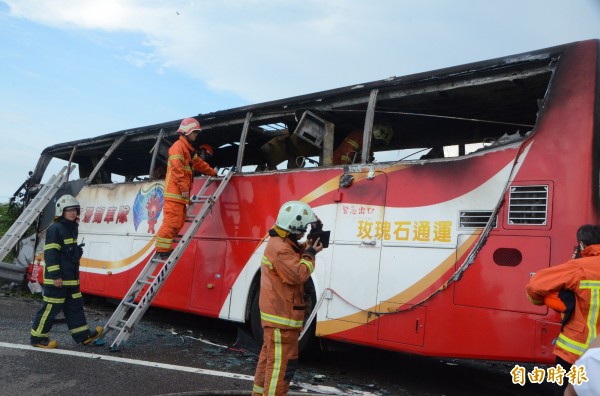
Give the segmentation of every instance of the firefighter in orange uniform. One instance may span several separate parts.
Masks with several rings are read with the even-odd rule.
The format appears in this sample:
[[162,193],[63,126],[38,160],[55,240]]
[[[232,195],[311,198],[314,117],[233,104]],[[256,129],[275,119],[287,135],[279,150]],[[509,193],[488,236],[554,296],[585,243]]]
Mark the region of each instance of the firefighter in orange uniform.
[[[156,250],[164,260],[171,253],[173,239],[185,223],[186,206],[190,201],[190,194],[193,178],[193,170],[213,177],[218,173],[196,153],[192,145],[201,129],[200,123],[195,118],[184,118],[177,131],[180,135],[177,141],[170,147],[169,152],[164,196],[163,217],[162,224],[156,235]],[[202,145],[203,150],[212,154],[212,148],[207,145]]]
[[262,261],[259,305],[262,325],[264,334],[263,343],[256,370],[252,395],[287,395],[290,382],[294,375],[297,366],[298,352],[298,339],[304,323],[305,309],[303,296],[304,292],[304,284],[310,277],[315,267],[315,255],[324,248],[319,239],[302,243],[298,242],[304,235],[309,225],[318,220],[309,205],[299,201],[290,201],[281,206],[274,228],[268,231],[270,238],[265,249]]
[[[600,329],[600,323],[597,319],[600,313],[600,227],[593,225],[584,225],[579,228],[577,235],[578,244],[581,250],[581,258],[572,259],[563,264],[539,270],[532,277],[526,287],[528,297],[535,305],[542,305],[549,294],[563,290],[571,290],[575,296],[575,307],[571,318],[564,324],[561,332],[556,341],[554,350],[556,364],[560,364],[567,371],[583,353],[597,335]],[[556,393],[561,395],[569,381],[565,381],[562,387],[557,388]]]
[[[360,159],[363,141],[363,130],[361,129],[351,131],[334,151],[332,161],[334,165],[349,165],[360,161]],[[393,135],[393,129],[387,124],[376,124],[373,128],[373,138],[387,145],[389,145]]]

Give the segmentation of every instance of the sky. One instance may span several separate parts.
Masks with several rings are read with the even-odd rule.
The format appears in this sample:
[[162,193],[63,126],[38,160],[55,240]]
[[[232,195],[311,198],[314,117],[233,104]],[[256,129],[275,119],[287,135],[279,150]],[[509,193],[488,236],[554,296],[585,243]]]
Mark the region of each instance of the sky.
[[586,39],[600,39],[600,0],[504,0],[500,2],[472,0],[49,0],[0,0],[0,202],[7,202],[35,167],[42,149],[52,145],[127,129],[165,122],[199,114],[388,78],[433,70],[525,52]]

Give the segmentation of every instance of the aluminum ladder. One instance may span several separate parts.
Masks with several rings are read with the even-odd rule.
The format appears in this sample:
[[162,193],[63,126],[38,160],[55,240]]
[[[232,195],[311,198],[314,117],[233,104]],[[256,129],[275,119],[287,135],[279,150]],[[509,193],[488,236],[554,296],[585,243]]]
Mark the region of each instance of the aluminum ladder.
[[[4,259],[21,238],[26,231],[39,216],[42,211],[48,203],[54,196],[59,189],[66,181],[68,176],[67,172],[68,166],[64,166],[59,173],[52,176],[48,181],[40,190],[34,198],[0,240],[0,262]],[[75,167],[74,164],[71,169]]]
[[[186,214],[186,222],[190,223],[189,227],[167,259],[161,259],[159,253],[155,252],[132,285],[104,327],[104,333],[103,338],[113,330],[119,331],[109,347],[111,352],[118,351],[121,345],[125,343],[144,314],[186,249],[195,234],[228,183],[235,171],[231,170],[224,176],[214,176],[208,177],[200,191],[190,199],[190,205]],[[214,182],[221,182],[212,195],[206,195],[208,188]],[[195,204],[203,204],[196,215],[191,215],[195,208]]]

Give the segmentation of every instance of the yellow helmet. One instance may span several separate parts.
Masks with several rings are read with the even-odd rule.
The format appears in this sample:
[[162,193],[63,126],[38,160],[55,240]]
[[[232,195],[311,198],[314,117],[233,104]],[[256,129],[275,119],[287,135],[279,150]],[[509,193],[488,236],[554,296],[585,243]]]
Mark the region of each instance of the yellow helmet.
[[384,141],[387,144],[389,144],[393,135],[393,130],[389,124],[376,124],[373,128],[373,136],[375,139]]
[[75,208],[79,210],[80,209],[80,205],[78,201],[71,195],[67,194],[60,197],[57,201],[55,207],[55,217],[61,217],[65,209]]
[[306,232],[309,224],[318,221],[311,207],[305,203],[300,201],[290,201],[283,204],[281,207],[275,224],[280,228],[293,234],[300,234]]

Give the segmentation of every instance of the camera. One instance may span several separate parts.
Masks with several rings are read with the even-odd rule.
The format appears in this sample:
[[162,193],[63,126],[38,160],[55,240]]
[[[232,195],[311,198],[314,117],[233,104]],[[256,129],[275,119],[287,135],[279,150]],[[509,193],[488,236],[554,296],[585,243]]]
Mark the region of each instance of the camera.
[[323,231],[323,223],[319,220],[315,221],[317,222],[311,224],[311,229],[306,239],[314,241],[318,238],[320,238],[320,242],[323,246],[323,248],[327,248],[329,245],[330,235],[330,231]]

